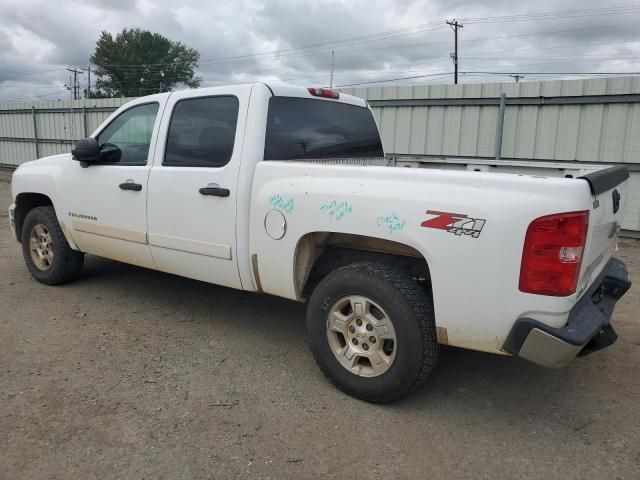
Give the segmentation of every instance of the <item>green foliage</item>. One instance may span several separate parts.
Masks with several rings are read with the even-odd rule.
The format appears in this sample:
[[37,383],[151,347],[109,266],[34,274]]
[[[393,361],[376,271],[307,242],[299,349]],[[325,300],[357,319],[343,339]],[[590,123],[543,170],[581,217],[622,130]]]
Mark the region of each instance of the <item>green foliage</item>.
[[177,84],[184,84],[192,88],[200,86],[201,78],[194,75],[200,55],[198,51],[179,42],[175,42],[159,34],[137,29],[125,29],[114,38],[110,32],[102,31],[90,60],[96,67],[96,91],[91,94],[96,97],[131,97],[156,93],[172,90]]

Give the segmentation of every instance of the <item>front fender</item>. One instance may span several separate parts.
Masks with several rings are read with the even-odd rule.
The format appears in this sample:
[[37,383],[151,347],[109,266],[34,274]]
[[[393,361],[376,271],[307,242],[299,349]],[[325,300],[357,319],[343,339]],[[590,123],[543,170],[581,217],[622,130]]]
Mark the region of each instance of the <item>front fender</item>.
[[70,154],[62,154],[28,162],[23,164],[13,173],[11,186],[13,201],[18,209],[20,208],[20,198],[31,193],[39,194],[48,197],[53,206],[66,239],[72,249],[78,249],[70,235],[63,195],[59,180],[64,174],[64,165],[72,160]]

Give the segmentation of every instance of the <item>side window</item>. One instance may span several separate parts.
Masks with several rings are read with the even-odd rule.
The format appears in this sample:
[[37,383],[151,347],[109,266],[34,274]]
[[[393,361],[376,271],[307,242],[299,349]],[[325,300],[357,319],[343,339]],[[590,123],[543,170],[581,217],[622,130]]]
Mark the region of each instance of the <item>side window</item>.
[[159,106],[157,102],[132,107],[125,111],[113,120],[99,135],[97,139],[100,150],[100,163],[105,163],[123,165],[146,165],[151,138]]
[[165,156],[163,166],[221,167],[227,164],[231,158],[234,144],[239,106],[238,98],[231,96],[222,96],[181,100],[175,105],[169,127]]

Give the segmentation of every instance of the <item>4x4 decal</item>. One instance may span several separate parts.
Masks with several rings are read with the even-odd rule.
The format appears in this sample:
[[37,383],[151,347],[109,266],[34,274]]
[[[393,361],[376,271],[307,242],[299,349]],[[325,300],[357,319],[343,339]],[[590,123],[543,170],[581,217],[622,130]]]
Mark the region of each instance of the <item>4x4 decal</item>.
[[478,238],[483,228],[486,221],[485,219],[471,218],[464,214],[460,214],[445,212],[428,210],[425,212],[429,215],[434,215],[434,217],[424,221],[421,224],[422,227],[445,230],[456,235],[469,235],[473,238]]

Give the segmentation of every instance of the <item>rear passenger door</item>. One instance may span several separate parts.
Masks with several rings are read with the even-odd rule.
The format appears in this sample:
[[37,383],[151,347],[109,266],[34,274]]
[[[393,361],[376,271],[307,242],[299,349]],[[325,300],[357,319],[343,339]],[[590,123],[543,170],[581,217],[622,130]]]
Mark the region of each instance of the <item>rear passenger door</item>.
[[168,101],[162,121],[160,138],[167,140],[159,146],[149,179],[148,212],[148,237],[152,255],[159,270],[183,276],[235,288],[241,288],[236,258],[236,201],[239,168],[242,154],[243,136],[250,86],[231,87],[198,90],[198,98],[188,91],[174,93]]

